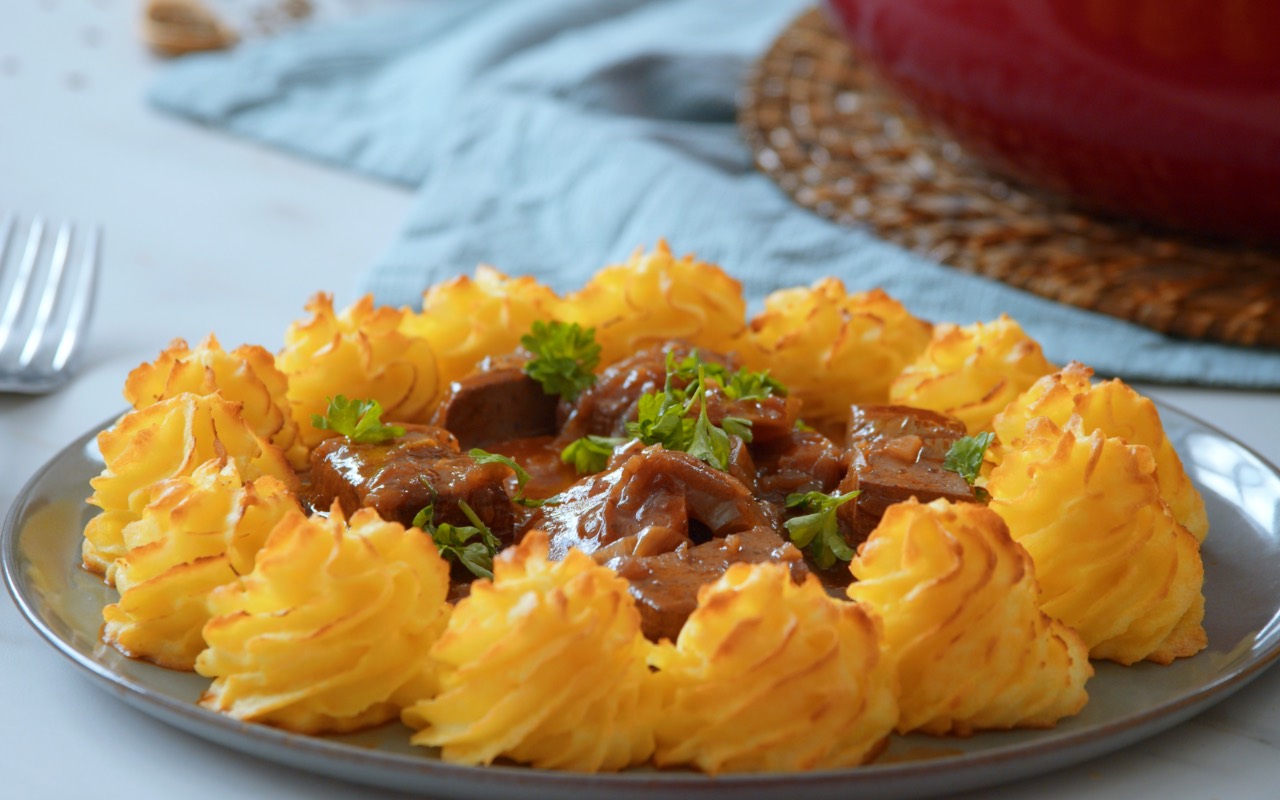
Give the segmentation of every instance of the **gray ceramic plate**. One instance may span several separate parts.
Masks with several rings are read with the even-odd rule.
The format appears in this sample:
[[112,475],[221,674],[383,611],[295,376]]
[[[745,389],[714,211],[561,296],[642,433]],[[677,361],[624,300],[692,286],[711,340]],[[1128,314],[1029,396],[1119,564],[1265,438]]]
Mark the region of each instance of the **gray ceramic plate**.
[[1280,505],[1280,471],[1245,447],[1198,421],[1166,407],[1161,410],[1167,430],[1207,503],[1212,529],[1204,549],[1208,650],[1167,667],[1144,664],[1126,668],[1102,662],[1088,686],[1091,700],[1083,712],[1052,730],[981,734],[965,740],[897,736],[878,762],[858,769],[771,776],[721,776],[714,779],[691,773],[646,771],[590,776],[508,767],[471,768],[447,764],[407,744],[407,731],[396,724],[350,737],[312,738],[236,721],[193,705],[206,681],[127,659],[98,641],[101,606],[113,600],[113,592],[78,567],[82,527],[93,511],[84,504],[89,479],[102,469],[91,431],[68,447],[41,470],[20,493],[5,523],[1,552],[6,583],[21,611],[42,636],[114,696],[179,728],[256,756],[351,781],[451,797],[504,798],[685,797],[691,795],[740,798],[890,798],[949,793],[1008,781],[1060,768],[1122,747],[1174,725],[1229,695],[1260,673],[1280,654]]

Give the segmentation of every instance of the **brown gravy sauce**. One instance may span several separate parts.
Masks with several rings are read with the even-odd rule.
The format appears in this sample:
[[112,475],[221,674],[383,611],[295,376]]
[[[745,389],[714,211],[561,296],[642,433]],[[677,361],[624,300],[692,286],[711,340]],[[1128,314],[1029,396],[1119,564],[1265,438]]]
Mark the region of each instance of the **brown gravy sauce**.
[[573,466],[562,461],[559,455],[564,445],[563,440],[553,436],[538,436],[534,437],[513,439],[490,445],[483,449],[512,458],[530,474],[530,479],[525,487],[526,496],[537,499],[549,498],[565,490],[580,478]]

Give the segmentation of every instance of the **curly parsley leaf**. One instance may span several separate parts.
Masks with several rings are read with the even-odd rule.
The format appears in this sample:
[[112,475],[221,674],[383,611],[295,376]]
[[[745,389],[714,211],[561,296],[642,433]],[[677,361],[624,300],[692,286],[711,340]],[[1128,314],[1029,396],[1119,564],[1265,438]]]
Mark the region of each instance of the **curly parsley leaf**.
[[821,492],[793,493],[786,498],[786,508],[801,508],[811,513],[791,518],[784,523],[792,542],[802,549],[806,549],[819,567],[825,569],[834,565],[838,561],[850,561],[855,553],[838,530],[836,511],[842,505],[858,496],[860,492],[856,490],[840,495],[831,496]]
[[397,425],[385,425],[381,422],[382,408],[378,400],[349,400],[341,394],[329,399],[326,415],[312,414],[312,423],[315,428],[323,430],[332,430],[358,443],[375,444],[386,442],[405,434],[405,429]]
[[615,448],[629,440],[624,437],[610,437],[589,435],[573,441],[561,451],[560,458],[565,463],[573,465],[576,472],[582,474],[600,472],[604,470]]
[[465,526],[456,526],[449,523],[434,524],[434,504],[426,506],[415,515],[412,524],[431,536],[442,558],[456,562],[478,577],[493,578],[493,559],[500,547],[500,542],[466,502],[460,500],[458,505],[473,525]]
[[[686,452],[721,470],[728,470],[732,448],[731,435],[750,443],[753,429],[750,420],[732,416],[724,417],[718,425],[712,423],[707,412],[706,394],[713,380],[719,382],[727,397],[732,393],[727,387],[732,386],[737,399],[757,399],[767,396],[766,392],[786,392],[781,384],[768,377],[766,373],[730,372],[722,365],[701,361],[695,352],[679,360],[669,351],[666,361],[666,379],[662,390],[648,393],[637,399],[637,419],[626,424],[626,434],[646,445],[660,444],[666,449]],[[603,471],[615,447],[628,439],[615,437],[587,436],[574,441],[560,452],[562,461],[573,464],[578,473]],[[684,387],[676,386],[677,380],[685,383]]]
[[729,400],[762,400],[771,396],[787,396],[788,391],[784,384],[769,375],[768,370],[753,372],[741,367],[733,373],[723,364],[702,360],[695,349],[689,355],[677,362],[669,353],[668,362],[668,374],[689,383],[685,390],[687,394],[697,390],[696,382],[704,382],[708,379],[716,381]]
[[786,386],[771,376],[767,370],[756,372],[750,372],[744,368],[740,368],[728,378],[728,382],[721,382],[725,394],[729,399],[738,400],[761,400],[773,396],[785,397],[788,393]]
[[666,356],[666,370],[668,378],[668,386],[672,378],[691,383],[697,380],[700,369],[714,378],[725,375],[728,371],[724,366],[717,363],[703,361],[695,348],[689,355],[677,360],[673,352],[668,352]]
[[[707,414],[705,391],[701,390],[697,394],[700,404],[699,415],[693,427],[692,433],[684,449],[691,455],[722,470],[728,469],[731,452],[731,443],[729,434],[725,429],[712,424]],[[747,428],[748,438],[750,435],[750,426],[748,422]]]
[[596,377],[593,371],[599,363],[601,347],[595,340],[593,328],[584,329],[576,323],[535,321],[530,332],[521,337],[521,345],[535,356],[524,367],[525,373],[541,384],[546,394],[556,394],[568,400],[574,400],[580,392],[594,384]]
[[961,475],[970,486],[974,485],[980,472],[986,451],[994,438],[994,433],[985,432],[974,436],[966,436],[959,439],[950,447],[944,459],[943,468]]
[[752,422],[748,419],[731,416],[727,416],[721,419],[721,426],[726,433],[737,436],[745,442],[752,442]]
[[467,453],[480,464],[487,464],[498,463],[510,468],[516,476],[518,489],[516,495],[512,498],[512,502],[529,507],[540,507],[549,501],[526,497],[525,488],[531,477],[527,470],[510,457],[501,454],[491,453],[480,448],[473,448]]
[[[747,442],[751,442],[751,422],[737,417],[725,417],[719,427],[711,422],[706,410],[706,365],[699,362],[693,382],[683,389],[673,388],[673,379],[688,367],[690,356],[679,363],[668,353],[667,378],[663,391],[646,394],[638,401],[638,416],[636,421],[627,423],[626,432],[647,445],[660,444],[666,449],[686,452],[721,470],[728,470],[731,451],[730,434],[735,435]],[[691,414],[696,406],[698,410],[696,417]]]
[[671,449],[684,449],[673,445],[684,441],[685,418],[687,411],[683,402],[669,388],[660,393],[647,393],[639,398],[637,419],[626,424],[627,433],[647,444],[663,444]]

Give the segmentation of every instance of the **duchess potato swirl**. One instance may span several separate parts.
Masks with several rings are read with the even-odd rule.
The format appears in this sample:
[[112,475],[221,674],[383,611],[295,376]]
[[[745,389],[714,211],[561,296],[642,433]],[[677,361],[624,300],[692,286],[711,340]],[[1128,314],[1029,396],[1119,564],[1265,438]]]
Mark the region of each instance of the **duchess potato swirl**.
[[426,340],[401,330],[407,311],[373,305],[372,296],[365,296],[339,314],[335,313],[331,296],[320,292],[305,306],[313,315],[309,321],[293,323],[285,334],[285,348],[277,355],[276,363],[289,379],[288,400],[304,441],[311,448],[332,433],[314,428],[311,417],[325,414],[329,398],[341,395],[379,401],[388,419],[407,421],[426,421],[441,391],[434,352]]
[[670,696],[658,727],[658,746],[655,761],[659,766],[691,764],[710,774],[726,772],[777,772],[857,766],[879,752],[899,716],[892,665],[880,656],[880,622],[861,605],[832,599],[813,576],[797,586],[786,567],[778,564],[734,564],[714,583],[705,586],[698,592],[698,605],[673,644],[662,642],[651,659]]
[[195,671],[214,680],[199,703],[243,720],[265,722],[297,732],[314,734],[352,731],[393,720],[405,706],[432,692],[435,677],[427,653],[447,621],[448,567],[429,538],[416,529],[384,521],[371,509],[361,509],[347,522],[336,502],[328,518],[291,513],[278,523],[259,552],[253,572],[212,592],[209,599],[211,618],[202,631],[208,646],[198,657]]
[[638,250],[626,264],[605,266],[579,291],[565,298],[564,320],[595,329],[596,340],[601,346],[601,364],[608,364],[643,349],[675,339],[718,352],[732,352],[745,326],[745,304],[741,284],[715,265],[696,260],[691,254],[675,259],[665,241],[660,241],[651,254]]
[[154,484],[151,502],[143,509],[140,519],[122,529],[127,553],[116,562],[115,584],[121,595],[119,601],[104,608],[103,640],[126,653],[172,669],[191,670],[205,644],[200,631],[209,618],[206,596],[214,589],[252,571],[256,554],[275,524],[289,511],[299,511],[298,501],[282,482],[267,475],[249,484],[242,481],[233,462],[224,456],[202,464],[191,476],[181,476]]
[[477,266],[474,279],[463,275],[433,286],[424,294],[422,313],[405,315],[402,325],[403,332],[428,341],[435,355],[441,388],[471,372],[486,356],[510,353],[519,345],[521,336],[531,328],[532,322],[559,318],[561,301],[552,290],[530,277],[510,278],[490,266]]
[[127,554],[123,533],[125,526],[138,520],[151,498],[152,487],[161,480],[189,475],[209,459],[225,455],[233,461],[242,480],[254,480],[266,474],[280,479],[291,489],[298,487],[298,478],[279,449],[257,435],[240,416],[241,404],[224,400],[220,394],[206,395],[183,393],[125,415],[114,427],[98,435],[97,443],[105,464],[103,473],[89,482],[95,491],[87,501],[103,510],[87,523],[82,551],[85,568],[104,575],[109,583],[114,583],[115,560]]
[[1165,433],[1157,410],[1152,402],[1118,379],[1092,384],[1093,369],[1077,362],[1072,362],[1061,370],[1040,379],[994,419],[994,428],[1000,444],[994,451],[997,462],[1003,449],[1020,449],[1028,421],[1043,416],[1062,428],[1074,414],[1079,417],[1081,429],[1087,433],[1100,429],[1107,437],[1120,437],[1130,444],[1146,446],[1150,449],[1156,464],[1155,476],[1161,495],[1176,520],[1202,542],[1207,534],[1208,523],[1203,500],[1190,481],[1175,450]]
[[942,499],[924,505],[913,500],[890,507],[850,566],[857,579],[847,594],[878,612],[883,620],[886,656],[895,664],[900,684],[901,715],[897,731],[967,735],[978,730],[1053,726],[1059,718],[1077,713],[1086,703],[1085,683],[1093,674],[1086,645],[1073,630],[1045,615],[1038,607],[1037,586],[1030,557],[1011,539],[999,516],[977,504],[954,504]]
[[500,755],[537,767],[585,772],[611,771],[647,761],[654,749],[654,729],[661,706],[646,660],[651,647],[640,631],[640,618],[624,579],[574,549],[561,561],[547,561],[548,541],[544,534],[532,530],[518,547],[506,549],[494,562],[494,579],[474,582],[470,596],[460,602],[430,656],[440,669],[440,692],[404,711],[403,722],[417,730],[412,743],[440,747],[445,761],[487,765]]
[[254,345],[241,346],[227,354],[214,335],[210,335],[192,350],[183,339],[176,339],[154,361],[135,368],[126,379],[124,395],[135,409],[140,409],[181,393],[188,392],[203,395],[218,393],[225,399],[241,403],[241,416],[256,434],[280,448],[295,469],[305,468],[308,462],[308,448],[301,440],[297,425],[291,415],[287,397],[288,379],[276,366],[274,358],[267,349]]
[[931,325],[910,315],[902,305],[879,289],[848,295],[841,280],[829,277],[809,286],[776,291],[766,298],[764,312],[752,319],[741,356],[754,369],[766,368],[804,402],[804,414],[811,419],[842,421],[850,403],[883,403],[888,401],[890,381],[923,352],[930,339]]
[[[966,326],[920,321],[881,289],[851,292],[836,277],[772,293],[748,325],[741,283],[715,265],[674,253],[664,241],[600,270],[579,290],[563,297],[532,277],[510,277],[486,265],[424,291],[421,312],[377,306],[367,295],[339,312],[328,294],[313,295],[276,356],[252,344],[226,352],[212,334],[194,348],[180,339],[129,374],[124,395],[135,408],[97,438],[105,465],[88,502],[102,509],[84,528],[83,563],[115,585],[121,597],[104,609],[103,639],[126,654],[213,679],[199,704],[235,718],[309,734],[343,733],[399,719],[413,730],[410,741],[455,764],[484,765],[503,759],[541,769],[598,772],[638,767],[691,768],[710,774],[848,768],[874,759],[894,732],[964,735],[987,729],[1050,726],[1084,706],[1092,658],[1167,663],[1205,648],[1202,541],[1207,527],[1204,506],[1162,428],[1154,405],[1118,380],[1092,386],[1090,368],[1074,363],[1059,371],[1009,317]],[[726,363],[694,367],[716,392],[715,414],[679,417],[628,395],[616,433],[672,429],[711,452],[728,440],[743,497],[712,510],[744,514],[769,470],[820,489],[840,480],[840,431],[852,404],[897,404],[941,412],[997,439],[960,440],[947,465],[990,492],[991,502],[892,504],[858,552],[837,547],[854,496],[785,490],[789,506],[757,523],[851,561],[848,600],[832,598],[812,575],[796,581],[784,564],[727,563],[750,555],[725,544],[724,561],[653,569],[644,580],[698,578],[697,604],[674,641],[645,639],[636,598],[665,613],[662,602],[576,548],[549,561],[547,534],[525,523],[522,469],[485,499],[506,516],[490,530],[457,501],[477,528],[444,522],[435,484],[414,528],[381,519],[373,507],[342,513],[356,482],[311,450],[328,436],[349,436],[343,469],[381,470],[425,432],[397,439],[396,424],[428,422],[448,392],[455,400],[475,386],[451,387],[486,361],[512,354],[537,322],[575,323],[594,332],[539,325],[533,380],[570,374],[575,392],[624,356],[674,340],[725,356]],[[729,420],[734,407],[763,413],[786,391],[787,422],[765,431],[773,417]],[[922,437],[890,436],[893,454],[922,452]],[[790,434],[796,403],[820,433]],[[327,511],[306,509],[334,485],[342,498]],[[486,574],[492,555],[492,578],[452,588],[449,575]],[[512,361],[500,360],[500,377],[530,389]],[[664,386],[659,372],[620,373],[620,379]],[[639,553],[618,570],[634,577],[649,569]],[[583,413],[566,391],[556,414]],[[585,443],[614,453],[614,439],[599,434]],[[677,597],[679,618],[692,606],[693,591]],[[543,449],[521,466],[541,472]],[[662,397],[683,392],[668,374]],[[515,439],[510,453],[545,444]],[[513,528],[518,544],[494,554]],[[423,476],[412,466],[402,474],[408,486]],[[544,450],[553,467],[564,442]]]
[[1044,417],[1027,424],[1023,448],[1008,453],[990,475],[991,508],[1005,520],[1013,537],[1031,554],[1040,582],[1041,608],[1076,629],[1089,647],[1091,657],[1129,664],[1145,659],[1165,664],[1205,648],[1202,562],[1197,539],[1173,518],[1159,495],[1151,449],[1106,436],[1099,430],[1083,436],[1079,417],[1072,417],[1064,431]]
[[1019,324],[1004,314],[995,320],[963,327],[947,324],[937,326],[925,351],[901,372],[891,385],[889,398],[892,403],[929,409],[955,417],[964,422],[970,435],[989,429],[996,414],[1038,379],[1056,368],[1044,358],[1039,344],[1026,335]]

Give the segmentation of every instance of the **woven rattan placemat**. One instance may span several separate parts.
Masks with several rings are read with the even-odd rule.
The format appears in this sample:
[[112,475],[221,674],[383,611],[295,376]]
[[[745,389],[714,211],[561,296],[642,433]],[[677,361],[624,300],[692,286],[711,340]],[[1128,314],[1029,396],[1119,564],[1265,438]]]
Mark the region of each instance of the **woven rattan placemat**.
[[799,204],[839,223],[865,226],[883,238],[946,265],[986,276],[1058,301],[1122,318],[1168,334],[1251,346],[1280,347],[1280,254],[1170,235],[1096,217],[987,173],[946,137],[925,124],[860,61],[817,9],[799,16],[764,54],[747,81],[738,122],[761,167]]

